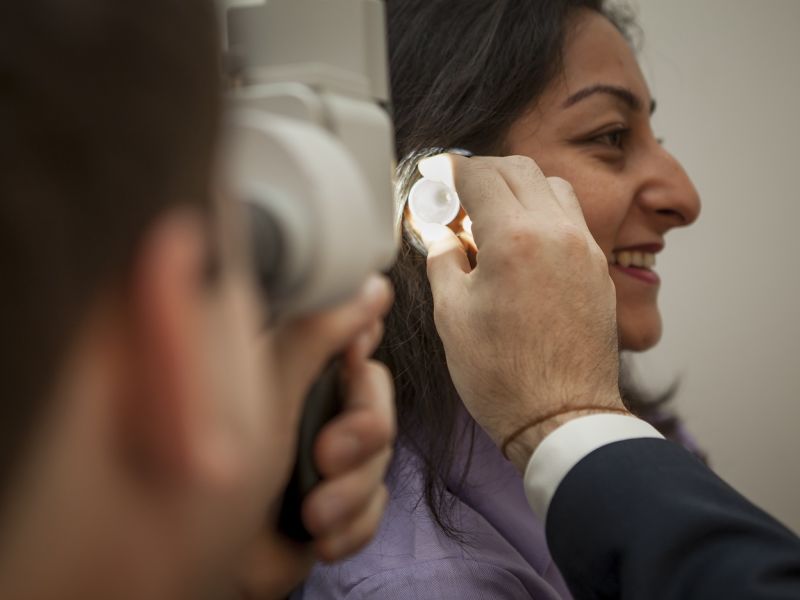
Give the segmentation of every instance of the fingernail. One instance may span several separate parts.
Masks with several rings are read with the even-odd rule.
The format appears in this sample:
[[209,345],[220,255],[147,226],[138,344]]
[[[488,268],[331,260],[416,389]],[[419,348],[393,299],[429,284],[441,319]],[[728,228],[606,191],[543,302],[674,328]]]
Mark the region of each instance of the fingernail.
[[425,176],[430,176],[439,180],[442,175],[451,172],[451,164],[450,159],[447,154],[438,154],[433,156],[422,159],[418,164],[418,170]]

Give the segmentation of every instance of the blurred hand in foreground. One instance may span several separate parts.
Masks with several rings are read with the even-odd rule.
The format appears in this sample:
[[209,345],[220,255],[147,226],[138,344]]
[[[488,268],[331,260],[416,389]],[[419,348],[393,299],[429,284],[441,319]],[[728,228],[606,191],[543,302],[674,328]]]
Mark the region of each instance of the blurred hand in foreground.
[[356,552],[368,543],[377,531],[388,497],[383,480],[391,458],[396,428],[393,389],[391,378],[385,365],[369,359],[383,335],[382,319],[391,305],[392,293],[386,279],[375,277],[368,282],[357,298],[336,309],[288,324],[275,334],[277,370],[285,397],[294,399],[307,393],[315,379],[332,357],[344,353],[345,365],[343,375],[346,394],[344,411],[320,431],[314,450],[315,461],[324,479],[306,499],[302,510],[304,523],[315,539],[311,545],[294,543],[275,531],[264,531],[247,549],[239,569],[239,589],[242,597],[256,599],[283,598],[301,582],[317,560],[330,562],[342,559]]

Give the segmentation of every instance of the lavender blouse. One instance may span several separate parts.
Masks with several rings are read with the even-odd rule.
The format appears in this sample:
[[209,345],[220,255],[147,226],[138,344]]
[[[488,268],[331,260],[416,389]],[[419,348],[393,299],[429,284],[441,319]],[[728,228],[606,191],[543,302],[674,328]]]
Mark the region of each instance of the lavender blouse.
[[[446,536],[437,526],[423,497],[423,477],[419,458],[407,448],[399,448],[387,480],[391,499],[378,534],[368,547],[350,560],[330,566],[317,565],[304,586],[292,595],[292,600],[343,599],[416,600],[428,599],[447,600],[516,599],[552,600],[572,598],[547,549],[543,524],[531,511],[523,491],[522,478],[481,429],[477,426],[472,462],[467,481],[459,487],[456,475],[448,484],[448,490],[459,490],[451,495],[453,524],[465,535],[465,542],[458,542]],[[453,472],[459,475],[464,471],[457,465]]]
[[[387,481],[390,492],[390,502],[379,531],[372,543],[357,556],[335,565],[317,565],[303,587],[293,592],[292,600],[348,599],[407,600],[526,600],[568,600],[572,598],[548,551],[543,524],[530,508],[524,493],[522,478],[480,427],[476,426],[472,462],[467,479],[461,486],[458,480],[464,465],[457,464],[447,485],[452,503],[452,520],[458,530],[465,533],[465,543],[448,538],[437,526],[423,497],[423,471],[419,457],[408,448],[398,447]],[[658,410],[644,417],[669,438],[681,444],[702,458],[702,453],[677,419]],[[469,441],[465,440],[460,460],[467,460]],[[462,423],[473,423],[463,410]]]

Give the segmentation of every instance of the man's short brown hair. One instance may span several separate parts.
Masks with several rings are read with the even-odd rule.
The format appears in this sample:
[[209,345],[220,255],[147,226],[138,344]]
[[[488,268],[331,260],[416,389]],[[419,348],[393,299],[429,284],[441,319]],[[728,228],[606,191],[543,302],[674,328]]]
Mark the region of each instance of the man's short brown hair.
[[216,34],[213,5],[210,0],[23,0],[3,3],[0,13],[0,336],[2,368],[0,412],[0,490],[4,490],[34,425],[66,347],[92,298],[102,286],[122,279],[140,238],[154,218],[178,201],[208,208],[209,186],[220,113]]

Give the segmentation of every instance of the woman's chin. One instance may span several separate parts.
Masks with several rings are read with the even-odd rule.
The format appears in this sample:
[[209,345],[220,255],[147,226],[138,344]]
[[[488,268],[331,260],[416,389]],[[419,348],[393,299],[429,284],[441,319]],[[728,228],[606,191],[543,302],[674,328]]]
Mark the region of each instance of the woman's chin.
[[622,314],[618,314],[618,328],[620,349],[629,351],[642,352],[652,348],[660,341],[662,334],[662,324],[660,314],[655,310],[655,314],[638,316],[638,318],[627,318]]

